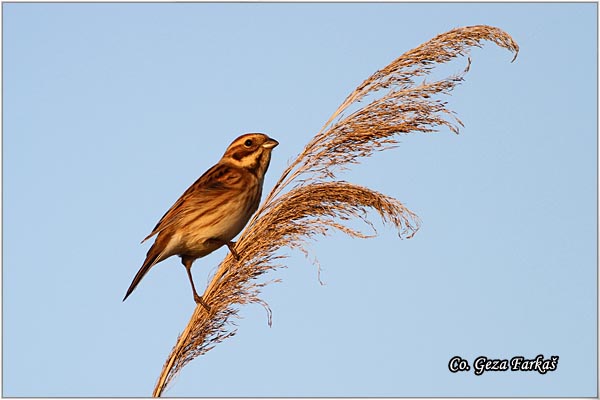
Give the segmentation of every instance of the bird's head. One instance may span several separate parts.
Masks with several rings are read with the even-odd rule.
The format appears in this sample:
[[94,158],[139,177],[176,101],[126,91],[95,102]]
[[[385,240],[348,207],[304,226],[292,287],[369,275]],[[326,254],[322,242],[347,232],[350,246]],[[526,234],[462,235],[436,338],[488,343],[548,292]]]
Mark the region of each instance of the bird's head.
[[260,179],[262,179],[270,163],[271,153],[272,149],[279,144],[276,140],[271,138],[264,134],[260,133],[248,133],[238,137],[230,144],[222,158],[222,161],[228,162],[240,168],[244,168],[254,173]]

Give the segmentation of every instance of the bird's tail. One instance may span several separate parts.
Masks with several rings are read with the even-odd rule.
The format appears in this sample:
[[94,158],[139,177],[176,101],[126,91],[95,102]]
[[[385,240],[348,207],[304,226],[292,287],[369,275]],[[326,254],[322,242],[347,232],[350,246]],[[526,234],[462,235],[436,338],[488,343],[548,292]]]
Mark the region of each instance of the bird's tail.
[[163,260],[164,246],[157,246],[158,239],[149,250],[147,254],[146,258],[142,266],[139,270],[135,276],[124,297],[123,300],[124,302],[127,298],[134,290],[149,270],[157,263]]

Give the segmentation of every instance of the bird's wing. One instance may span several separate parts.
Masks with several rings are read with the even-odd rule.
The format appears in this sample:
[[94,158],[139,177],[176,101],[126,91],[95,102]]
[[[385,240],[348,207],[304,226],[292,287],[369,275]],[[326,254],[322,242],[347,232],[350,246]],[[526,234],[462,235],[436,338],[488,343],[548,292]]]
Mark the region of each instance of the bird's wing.
[[167,228],[177,224],[184,219],[185,215],[192,211],[196,211],[204,206],[209,205],[216,196],[220,196],[225,192],[238,188],[242,185],[243,177],[242,171],[235,167],[225,164],[218,163],[207,171],[188,188],[163,216],[156,225],[153,230],[142,242],[143,242]]

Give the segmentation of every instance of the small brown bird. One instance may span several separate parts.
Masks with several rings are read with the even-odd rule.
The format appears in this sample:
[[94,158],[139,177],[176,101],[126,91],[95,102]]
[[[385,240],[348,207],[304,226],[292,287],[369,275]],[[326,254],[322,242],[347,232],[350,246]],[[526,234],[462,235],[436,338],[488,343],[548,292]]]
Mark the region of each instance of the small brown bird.
[[191,284],[195,302],[201,304],[208,310],[208,306],[196,291],[191,273],[191,268],[194,261],[209,254],[222,246],[227,245],[233,256],[238,259],[232,240],[241,231],[258,207],[261,198],[264,176],[269,166],[272,149],[278,145],[277,141],[262,133],[249,133],[239,137],[232,142],[218,163],[203,174],[195,183],[190,186],[160,220],[152,231],[142,242],[158,234],[157,238],[149,250],[142,266],[134,278],[124,297],[123,302],[129,296],[149,270],[156,264],[174,255],[179,255],[188,275]]

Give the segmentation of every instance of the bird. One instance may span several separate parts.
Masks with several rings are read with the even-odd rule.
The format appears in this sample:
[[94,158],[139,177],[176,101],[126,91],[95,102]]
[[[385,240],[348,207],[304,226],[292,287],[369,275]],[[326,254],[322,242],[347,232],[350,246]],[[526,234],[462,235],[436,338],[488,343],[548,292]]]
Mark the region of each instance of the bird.
[[226,245],[236,260],[240,260],[233,240],[244,227],[257,209],[260,202],[265,174],[269,166],[273,148],[279,145],[278,141],[262,133],[247,133],[238,137],[230,144],[220,160],[197,179],[179,198],[163,216],[142,243],[156,235],[156,239],[148,251],[145,259],[123,298],[124,302],[152,267],[158,263],[174,255],[179,256],[185,269],[192,288],[194,301],[210,312],[210,307],[196,291],[191,272],[192,262]]

